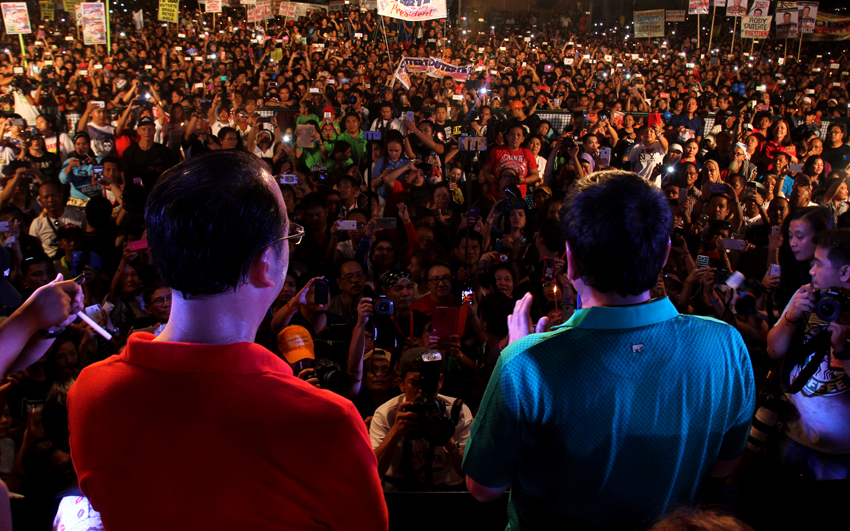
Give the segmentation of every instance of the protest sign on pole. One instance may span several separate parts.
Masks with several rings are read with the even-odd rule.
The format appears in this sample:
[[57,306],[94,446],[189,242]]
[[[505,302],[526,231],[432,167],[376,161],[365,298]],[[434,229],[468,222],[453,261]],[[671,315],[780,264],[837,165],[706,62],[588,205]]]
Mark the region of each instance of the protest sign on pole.
[[54,5],[52,1],[40,1],[39,4],[41,16],[41,20],[46,20],[55,21],[55,10]]
[[106,33],[106,20],[105,7],[103,3],[80,3],[83,20],[82,25],[84,45],[92,45],[107,44]]
[[713,0],[711,4],[715,7],[725,7],[726,5],[726,0]]
[[776,37],[780,39],[797,38],[799,34],[797,2],[789,1],[791,2],[779,2],[776,13]]
[[288,2],[281,2],[278,13],[281,16],[289,18],[294,18],[296,15],[296,5],[292,3]]
[[31,25],[27,9],[27,4],[24,2],[9,2],[0,4],[2,8],[3,17],[5,28],[7,34],[28,34],[32,33]]
[[760,17],[746,16],[742,18],[741,35],[741,39],[765,39],[769,38],[772,19],[772,16]]
[[726,12],[727,10],[727,17],[741,17],[747,14],[747,0],[732,0],[727,3]]
[[666,10],[666,22],[685,22],[686,14],[685,10]]
[[688,13],[691,14],[701,15],[705,14],[707,15],[709,11],[709,0],[689,0],[689,6]]
[[207,0],[205,4],[205,13],[222,13],[222,0]]
[[819,4],[818,2],[797,2],[798,10],[798,17],[799,29],[801,33],[814,33]]
[[158,20],[160,21],[170,23],[179,23],[179,0],[159,0]]
[[770,5],[770,0],[754,0],[750,6],[749,12],[749,16],[761,17],[767,15],[769,11]]
[[447,17],[446,0],[433,0],[428,3],[420,3],[417,6],[415,2],[410,2],[411,5],[400,0],[378,0],[377,5],[379,15],[409,21],[420,21],[436,19],[442,19]]
[[635,38],[664,37],[665,9],[656,10],[634,11]]

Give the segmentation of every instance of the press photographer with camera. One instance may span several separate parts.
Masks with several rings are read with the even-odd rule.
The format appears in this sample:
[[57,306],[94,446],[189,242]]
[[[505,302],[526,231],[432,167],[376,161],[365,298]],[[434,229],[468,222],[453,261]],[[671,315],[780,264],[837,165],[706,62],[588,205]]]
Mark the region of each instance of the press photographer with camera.
[[[387,530],[387,514],[373,455],[361,417],[349,400],[316,388],[294,376],[288,364],[253,341],[260,325],[284,285],[289,261],[289,239],[299,244],[304,234],[300,226],[289,223],[280,187],[263,162],[251,154],[221,150],[190,159],[163,174],[149,196],[145,218],[150,252],[159,273],[172,290],[170,319],[160,335],[132,334],[123,353],[85,367],[67,397],[71,453],[82,491],[101,514],[105,528],[130,529],[248,528],[253,529],[342,529]],[[144,500],[147,508],[144,512],[127,500]],[[227,454],[227,466],[210,466]]]
[[[708,477],[722,478],[730,474],[746,442],[754,406],[754,377],[747,349],[738,331],[715,320],[680,314],[666,297],[652,300],[650,294],[669,255],[672,218],[669,202],[661,191],[635,173],[610,170],[579,181],[562,208],[561,225],[566,245],[566,274],[581,303],[568,322],[544,333],[536,333],[530,317],[530,296],[519,301],[509,321],[511,344],[499,356],[473,426],[464,461],[468,489],[480,501],[496,500],[510,487],[509,526],[541,528],[554,521],[583,528],[641,528],[672,507],[696,503]],[[641,489],[633,489],[635,480],[645,483]]]
[[385,482],[385,490],[402,490],[421,489],[423,485],[433,486],[440,485],[462,488],[464,475],[461,468],[463,453],[473,416],[468,407],[456,399],[438,394],[443,381],[440,371],[442,356],[439,352],[418,347],[407,350],[399,361],[399,388],[402,394],[380,406],[375,412],[370,425],[371,442],[378,460],[378,471]]
[[780,465],[787,477],[814,479],[845,479],[850,476],[850,379],[847,373],[850,369],[850,299],[847,295],[850,289],[850,229],[831,229],[818,233],[810,272],[812,281],[797,290],[779,320],[767,335],[767,352],[773,359],[783,359],[783,390],[786,398],[794,407],[794,412],[785,419],[784,433],[769,445],[769,453]]

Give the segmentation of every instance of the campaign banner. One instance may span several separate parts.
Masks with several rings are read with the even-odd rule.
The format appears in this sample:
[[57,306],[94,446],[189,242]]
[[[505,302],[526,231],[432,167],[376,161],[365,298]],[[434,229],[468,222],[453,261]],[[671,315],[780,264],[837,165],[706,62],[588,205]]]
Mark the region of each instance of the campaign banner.
[[69,13],[74,12],[76,6],[81,2],[78,0],[63,0],[63,10]]
[[207,0],[205,4],[205,13],[222,13],[222,0]]
[[55,8],[52,0],[48,1],[40,1],[39,3],[41,15],[41,20],[46,20],[55,21]]
[[742,17],[741,32],[741,39],[766,39],[769,37],[771,25],[772,16],[761,17],[746,16]]
[[399,80],[406,90],[410,89],[411,85],[409,77],[407,70],[403,66],[405,58],[401,58],[403,59],[399,63],[399,65],[394,73],[394,78]]
[[709,13],[709,0],[689,0],[689,6],[688,13],[694,15],[701,15]]
[[280,7],[279,5],[278,15],[289,18],[294,18],[296,15],[296,5],[292,3],[288,2],[281,2]]
[[105,5],[102,3],[80,3],[83,19],[82,24],[84,44],[89,45],[107,44],[106,33],[106,20]]
[[378,0],[378,15],[409,21],[420,21],[447,18],[446,0]]
[[262,21],[262,9],[261,5],[257,4],[250,5],[250,4],[246,6],[247,8],[247,22],[249,23]]
[[804,35],[805,40],[820,41],[840,41],[850,39],[850,16],[841,16],[822,12],[818,12],[814,33]]
[[819,2],[797,2],[798,10],[798,18],[800,31],[805,34],[809,34],[814,32],[817,17]]
[[160,21],[170,23],[179,23],[179,0],[159,0],[158,19]]
[[796,2],[790,1],[785,2],[779,2],[776,13],[776,37],[781,39],[786,38],[799,38],[798,13]]
[[406,57],[401,60],[400,67],[409,73],[423,73],[427,72],[430,61],[428,58],[412,58]]
[[257,4],[257,0],[241,0],[240,4],[241,3],[243,5],[255,5]]
[[666,10],[666,22],[685,22],[686,14],[685,10]]
[[426,73],[427,76],[441,78],[448,76],[452,77],[456,81],[466,81],[473,72],[474,70],[474,65],[470,64],[465,66],[456,66],[438,59],[431,58]]
[[28,34],[32,33],[31,25],[28,14],[26,2],[5,2],[0,5],[2,10],[5,29],[7,34]]
[[726,11],[727,17],[741,17],[747,15],[747,0],[732,0],[729,2],[727,2],[727,6]]
[[133,17],[134,25],[137,31],[141,30],[144,25],[144,15],[142,10],[133,12]]
[[749,16],[760,17],[766,16],[768,14],[770,6],[770,0],[754,0],[751,5],[749,12]]
[[634,11],[635,38],[664,37],[665,9],[656,10]]
[[726,0],[713,0],[712,2],[712,6],[717,7],[725,7],[726,5]]

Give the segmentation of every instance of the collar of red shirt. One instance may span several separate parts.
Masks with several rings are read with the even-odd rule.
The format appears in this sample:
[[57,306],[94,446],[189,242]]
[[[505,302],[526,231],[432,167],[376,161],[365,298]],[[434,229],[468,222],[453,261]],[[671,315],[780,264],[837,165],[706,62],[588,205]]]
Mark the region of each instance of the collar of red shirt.
[[292,375],[292,370],[288,364],[260,345],[246,342],[220,345],[204,344],[175,343],[154,341],[155,335],[140,332],[130,336],[126,348],[120,356],[123,361],[137,365],[170,372],[221,374],[250,374],[271,372]]

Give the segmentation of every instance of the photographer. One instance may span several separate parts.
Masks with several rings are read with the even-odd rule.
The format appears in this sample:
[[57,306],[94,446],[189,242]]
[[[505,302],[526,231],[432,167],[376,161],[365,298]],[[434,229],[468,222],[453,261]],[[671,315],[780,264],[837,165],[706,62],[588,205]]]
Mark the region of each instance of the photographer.
[[[818,233],[810,273],[813,282],[798,289],[767,337],[767,352],[774,359],[786,358],[784,364],[792,364],[788,384],[802,385],[798,392],[786,392],[785,396],[794,407],[794,412],[786,418],[784,433],[772,446],[770,452],[779,462],[786,476],[807,479],[845,479],[850,476],[850,396],[847,392],[850,382],[847,372],[850,368],[850,306],[844,298],[850,286],[850,229],[831,229]],[[823,291],[837,288],[835,311],[829,316],[819,302],[824,300]]]
[[[426,420],[411,410],[416,402],[429,401],[435,399],[444,403],[444,417],[451,416],[454,408],[458,406],[455,399],[438,394],[443,381],[438,361],[424,362],[423,354],[434,352],[424,348],[412,348],[403,354],[399,363],[399,385],[402,395],[383,404],[375,412],[370,425],[370,437],[378,462],[378,471],[385,481],[400,490],[417,490],[426,485],[462,486],[464,475],[461,468],[463,453],[472,420],[472,414],[466,405],[461,404],[462,409],[452,436],[445,445],[433,446],[417,432]],[[436,371],[425,373],[424,363],[437,363]]]
[[179,162],[179,158],[172,150],[161,144],[154,142],[156,127],[154,120],[146,116],[142,116],[138,121],[137,130],[139,141],[133,144],[125,150],[121,159],[121,166],[124,177],[126,183],[131,183],[140,178],[143,186],[149,190],[153,187],[156,181],[162,173]]
[[88,133],[81,131],[74,136],[75,151],[69,154],[59,174],[59,181],[63,184],[71,183],[71,197],[85,200],[98,195],[102,195],[103,186],[99,183],[95,183],[93,177],[93,168],[100,163],[100,158],[95,156],[91,148],[91,142]]

